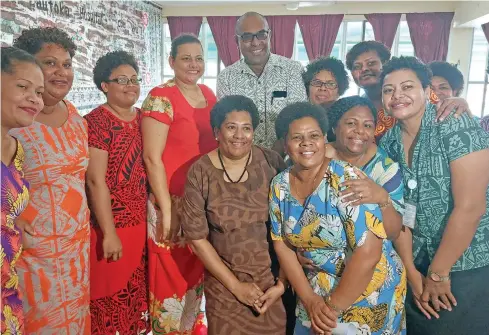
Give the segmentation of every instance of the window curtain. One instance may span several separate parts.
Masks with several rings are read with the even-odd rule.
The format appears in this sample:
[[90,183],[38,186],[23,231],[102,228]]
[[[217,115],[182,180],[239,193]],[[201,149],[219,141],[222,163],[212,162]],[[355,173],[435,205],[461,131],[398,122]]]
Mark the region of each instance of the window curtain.
[[200,30],[202,22],[202,17],[191,16],[187,17],[168,17],[168,22],[170,33],[171,41],[178,36],[183,33],[191,33],[197,36],[199,35]]
[[286,57],[291,58],[293,53],[295,32],[296,16],[266,16],[269,26],[271,30],[271,52],[275,54],[281,55]]
[[336,15],[306,15],[298,16],[297,19],[302,35],[307,54],[310,61],[322,56],[329,56],[332,50],[342,21],[344,16],[343,14],[338,14]]
[[207,20],[215,41],[220,58],[226,67],[234,63],[240,59],[240,54],[235,36],[235,27],[238,17],[232,16],[209,16]]
[[395,37],[401,18],[401,14],[390,14],[369,14],[365,15],[366,19],[369,21],[372,26],[374,32],[375,40],[382,43],[391,49],[394,41]]
[[426,63],[434,61],[446,61],[448,50],[448,46],[451,24],[454,16],[454,12],[444,12],[442,13],[412,13],[406,14],[406,17],[409,28],[411,38],[414,48],[416,56],[421,60]]

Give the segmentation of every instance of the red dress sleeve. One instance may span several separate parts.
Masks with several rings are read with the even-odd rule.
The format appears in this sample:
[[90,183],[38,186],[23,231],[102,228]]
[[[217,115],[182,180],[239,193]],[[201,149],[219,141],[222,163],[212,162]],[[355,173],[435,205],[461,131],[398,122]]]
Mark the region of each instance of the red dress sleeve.
[[87,122],[88,126],[88,146],[94,148],[95,148],[109,152],[110,147],[111,138],[110,133],[110,129],[107,128],[108,123],[104,114],[102,107],[97,107],[84,117]]
[[170,99],[168,94],[166,94],[170,92],[165,88],[158,88],[158,87],[151,90],[146,98],[143,103],[141,109],[143,117],[150,117],[158,121],[169,125],[173,122],[174,114],[173,107]]

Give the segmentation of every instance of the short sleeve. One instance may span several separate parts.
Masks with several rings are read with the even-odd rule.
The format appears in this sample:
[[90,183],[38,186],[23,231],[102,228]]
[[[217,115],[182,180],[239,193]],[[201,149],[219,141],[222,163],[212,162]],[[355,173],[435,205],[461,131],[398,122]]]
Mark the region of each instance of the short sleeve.
[[445,121],[438,124],[438,128],[444,149],[450,163],[468,154],[489,148],[489,136],[473,118],[463,113],[458,119],[452,116],[446,119]]
[[281,193],[279,180],[281,175],[278,175],[272,180],[269,193],[269,214],[271,226],[271,236],[272,240],[278,241],[283,240],[283,231],[282,227],[283,223],[283,218],[281,210]]
[[[376,236],[382,239],[386,239],[387,237],[384,227],[381,210],[377,204],[367,204],[356,206],[352,206],[341,201],[338,192],[338,188],[332,198],[332,203],[338,210],[345,232],[348,245],[352,250],[362,246],[365,242],[369,230]],[[334,169],[332,179],[339,181],[331,184],[333,188],[348,180],[357,179],[358,177],[355,173],[353,167],[345,164],[342,172],[340,168]]]
[[169,98],[163,94],[166,88],[156,88],[149,92],[149,93],[142,105],[141,109],[143,117],[150,117],[168,125],[172,123],[174,117],[174,113],[172,104]]
[[404,200],[403,196],[404,192],[404,184],[402,174],[398,163],[394,162],[393,160],[388,157],[384,157],[382,161],[376,164],[382,164],[382,166],[375,167],[374,169],[382,169],[381,175],[374,181],[384,188],[388,192],[394,208],[403,216],[404,210]]
[[198,240],[207,238],[209,231],[205,210],[204,187],[204,183],[206,179],[203,174],[203,167],[197,161],[188,171],[184,194],[183,205],[181,219],[181,224],[184,236],[190,240]]
[[88,114],[84,117],[87,123],[88,127],[88,146],[94,148],[99,149],[105,151],[110,151],[111,138],[110,129],[107,129],[107,125],[110,124],[101,118],[103,118],[102,114],[100,110],[95,110]]

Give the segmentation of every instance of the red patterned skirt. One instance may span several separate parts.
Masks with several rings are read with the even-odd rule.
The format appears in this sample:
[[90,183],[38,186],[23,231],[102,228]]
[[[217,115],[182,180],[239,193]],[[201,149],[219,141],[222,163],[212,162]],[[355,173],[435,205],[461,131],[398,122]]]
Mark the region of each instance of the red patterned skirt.
[[91,321],[91,335],[128,335],[147,334],[150,330],[148,308],[146,233],[147,227],[144,223],[132,227],[118,228],[116,230],[123,246],[123,257],[117,261],[108,261],[103,258],[102,244],[103,236],[99,228],[91,228],[91,250],[90,285],[91,299],[90,303]]

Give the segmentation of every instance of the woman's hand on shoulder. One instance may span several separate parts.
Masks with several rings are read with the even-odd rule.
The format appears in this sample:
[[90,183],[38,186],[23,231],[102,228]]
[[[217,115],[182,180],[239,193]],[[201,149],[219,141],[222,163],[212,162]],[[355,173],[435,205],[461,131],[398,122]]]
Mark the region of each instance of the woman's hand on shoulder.
[[358,179],[347,180],[339,186],[347,188],[340,192],[342,202],[351,204],[353,206],[364,204],[382,204],[387,203],[389,199],[389,195],[386,190],[371,179],[362,171],[355,167],[353,168],[358,177]]

